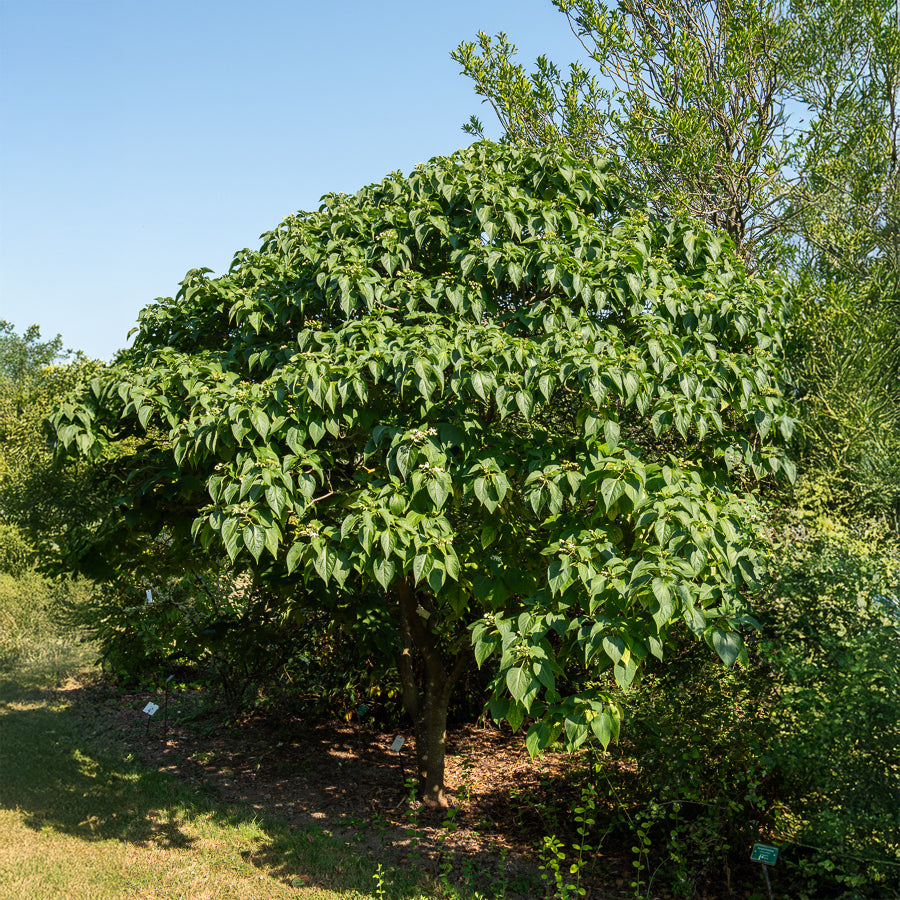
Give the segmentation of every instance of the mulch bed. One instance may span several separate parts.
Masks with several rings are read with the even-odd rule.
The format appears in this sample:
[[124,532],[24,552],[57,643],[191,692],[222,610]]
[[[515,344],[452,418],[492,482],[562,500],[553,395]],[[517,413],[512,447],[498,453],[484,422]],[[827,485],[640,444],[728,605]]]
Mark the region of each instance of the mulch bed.
[[[545,896],[540,880],[539,849],[545,836],[555,835],[568,847],[579,840],[571,811],[578,804],[585,771],[578,755],[547,753],[533,761],[525,751],[522,737],[490,723],[460,725],[449,729],[446,784],[455,806],[452,813],[410,803],[410,779],[415,751],[414,738],[408,734],[400,754],[390,751],[397,732],[382,732],[362,720],[311,724],[299,717],[252,714],[230,722],[207,716],[185,724],[185,714],[200,703],[199,695],[173,693],[164,706],[164,695],[148,692],[124,693],[103,681],[73,688],[69,699],[90,705],[101,733],[148,765],[173,774],[227,804],[240,804],[285,821],[297,830],[318,829],[386,862],[448,872],[451,880],[470,880],[488,897],[493,884],[505,884],[508,898]],[[608,835],[599,850],[590,854],[581,877],[588,896],[604,900],[633,897],[631,838]],[[150,719],[140,711],[151,700],[161,709]],[[629,767],[628,760],[608,757],[610,767]],[[654,899],[668,895],[654,891]]]

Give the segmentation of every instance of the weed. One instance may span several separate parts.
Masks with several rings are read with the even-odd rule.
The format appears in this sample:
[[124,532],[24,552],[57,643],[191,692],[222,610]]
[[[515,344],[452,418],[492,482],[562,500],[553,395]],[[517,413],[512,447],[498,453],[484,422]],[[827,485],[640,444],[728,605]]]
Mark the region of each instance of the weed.
[[373,874],[373,880],[375,885],[374,896],[380,900],[384,900],[387,896],[385,885],[386,880],[382,864],[378,863],[375,871]]

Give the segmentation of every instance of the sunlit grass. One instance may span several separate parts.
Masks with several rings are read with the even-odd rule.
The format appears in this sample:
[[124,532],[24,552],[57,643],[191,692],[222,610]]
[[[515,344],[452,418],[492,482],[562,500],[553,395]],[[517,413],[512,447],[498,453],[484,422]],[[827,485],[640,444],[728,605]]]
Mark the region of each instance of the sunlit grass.
[[[112,900],[116,898],[192,898],[234,898],[238,900],[297,898],[348,900],[373,896],[376,861],[317,831],[292,831],[286,824],[261,817],[249,810],[219,804],[175,778],[123,758],[104,743],[89,710],[67,699],[66,692],[35,686],[39,678],[32,672],[28,677],[0,679],[0,900]],[[387,878],[386,896],[400,898],[435,895],[400,872]]]

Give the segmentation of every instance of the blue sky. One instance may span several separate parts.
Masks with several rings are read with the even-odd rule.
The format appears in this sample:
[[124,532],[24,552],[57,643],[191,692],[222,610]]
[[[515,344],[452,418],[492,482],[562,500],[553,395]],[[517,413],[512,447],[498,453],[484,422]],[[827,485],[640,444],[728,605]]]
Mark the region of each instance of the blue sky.
[[0,0],[0,318],[12,321],[19,331],[36,322],[46,337],[61,333],[67,346],[106,360],[123,345],[140,309],[156,297],[172,295],[187,269],[204,266],[223,272],[237,249],[258,245],[258,236],[295,210],[315,208],[322,193],[354,190],[396,169],[407,170],[433,156],[452,152],[471,140],[460,128],[473,112],[497,128],[448,53],[462,40],[474,40],[477,31],[507,31],[528,64],[542,51],[561,64],[578,57],[579,46],[550,0],[457,0],[449,3],[403,0],[325,4],[283,0],[240,2],[197,0]]

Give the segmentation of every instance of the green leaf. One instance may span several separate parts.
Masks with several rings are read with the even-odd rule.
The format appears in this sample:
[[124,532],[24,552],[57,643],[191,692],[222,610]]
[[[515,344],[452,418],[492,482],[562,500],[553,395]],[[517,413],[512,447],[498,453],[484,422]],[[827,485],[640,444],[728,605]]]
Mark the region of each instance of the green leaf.
[[602,640],[602,645],[605,653],[614,664],[618,663],[621,659],[626,649],[625,644],[623,639],[619,637],[608,636],[604,636]]
[[610,419],[605,421],[603,428],[605,441],[608,446],[613,450],[618,444],[620,436],[620,428],[618,422]]
[[433,560],[429,552],[421,552],[415,556],[413,563],[413,576],[416,583],[420,582],[427,577],[433,565]]
[[500,530],[500,524],[496,519],[492,519],[483,524],[481,535],[481,544],[483,549],[489,547],[496,539]]
[[293,572],[297,565],[302,554],[306,548],[306,544],[298,542],[292,545],[287,554],[286,559],[286,565],[289,574]]
[[516,404],[522,416],[527,419],[530,419],[534,408],[534,401],[533,396],[530,390],[521,390],[516,393],[515,398]]
[[608,714],[604,711],[596,714],[590,721],[590,726],[593,733],[605,750],[608,746],[612,737],[612,723]]
[[266,549],[268,549],[274,559],[278,559],[278,553],[281,535],[277,526],[273,525],[265,528],[265,539]]
[[265,440],[268,434],[270,424],[270,420],[264,410],[252,406],[249,412],[249,417],[252,425],[259,435],[261,439]]
[[435,511],[439,511],[449,495],[447,480],[447,476],[433,478],[428,481],[427,486],[427,492],[433,502]]
[[527,694],[533,680],[532,674],[526,672],[524,667],[520,666],[509,669],[506,676],[506,683],[511,695],[517,702],[521,703]]
[[489,395],[490,384],[481,371],[477,371],[472,374],[471,381],[472,386],[477,395],[484,401],[487,402]]
[[652,614],[652,616],[658,630],[662,629],[664,625],[670,621],[675,611],[675,605],[669,585],[662,578],[654,577],[652,581],[652,589],[654,597],[656,601],[656,607]]
[[242,533],[243,542],[254,558],[258,562],[266,544],[266,538],[264,529],[260,526],[256,524],[249,524],[244,527]]
[[496,636],[493,636],[487,639],[483,638],[476,641],[474,645],[474,652],[476,663],[480,668],[486,659],[492,654],[498,643]]
[[458,581],[460,576],[460,567],[458,558],[452,547],[444,547],[444,567],[448,577],[454,581]]
[[532,724],[527,733],[525,740],[526,748],[533,759],[553,741],[553,731],[547,723],[543,721],[539,721]]
[[240,539],[239,520],[233,518],[229,518],[224,521],[221,530],[222,537],[227,553],[233,562],[241,548]]
[[785,457],[781,458],[781,468],[792,485],[796,482],[796,466],[793,461]]
[[711,628],[711,639],[713,647],[727,667],[731,667],[738,658],[744,648],[743,642],[740,635],[734,631],[725,631],[717,627]]
[[315,570],[321,579],[327,584],[334,569],[336,560],[336,556],[334,552],[327,544],[324,543],[314,561],[314,566]]
[[386,591],[394,578],[395,568],[393,560],[378,557],[373,561],[373,572],[376,580]]

